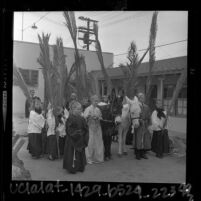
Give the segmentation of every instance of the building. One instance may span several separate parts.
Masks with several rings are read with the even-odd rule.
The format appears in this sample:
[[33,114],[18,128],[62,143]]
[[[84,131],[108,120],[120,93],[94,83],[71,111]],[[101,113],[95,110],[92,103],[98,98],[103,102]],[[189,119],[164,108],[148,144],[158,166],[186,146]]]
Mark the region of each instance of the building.
[[[42,72],[42,68],[37,61],[40,53],[40,49],[39,44],[35,43],[26,42],[18,41],[14,41],[13,46],[13,61],[18,68],[19,68],[22,75],[29,89],[35,89],[35,95],[40,97],[43,102],[44,96],[44,81]],[[24,114],[25,108],[25,102],[26,98],[21,90],[18,86],[13,86],[13,114]],[[86,67],[88,72],[95,70],[101,69],[100,63],[99,63],[97,55],[95,51],[79,50],[80,53],[85,57]],[[64,53],[66,56],[66,62],[68,70],[69,70],[74,62],[74,48],[68,48],[64,47]],[[103,52],[103,57],[104,63],[106,67],[111,67],[113,63],[113,54],[111,53]],[[50,45],[50,57],[52,60],[53,54],[53,49]]]
[[[176,85],[178,79],[183,69],[187,67],[187,59],[186,55],[181,57],[173,58],[162,60],[156,61],[154,66],[153,73],[153,88],[151,96],[154,99],[159,99],[163,101],[164,107],[166,109],[170,103],[171,97],[172,99],[174,89]],[[186,132],[186,126],[187,104],[187,83],[185,83],[173,108],[171,112],[170,125],[172,130],[184,133]],[[126,80],[128,79],[125,67],[117,67],[108,69],[107,70],[108,74],[111,79],[113,87],[117,91],[121,88],[125,89]],[[138,71],[138,89],[136,90],[146,93],[146,80],[148,75],[149,67],[149,63],[147,62],[141,64]],[[96,82],[96,90],[100,97],[107,94],[107,89],[102,71],[98,70],[95,70],[91,72],[95,78]]]

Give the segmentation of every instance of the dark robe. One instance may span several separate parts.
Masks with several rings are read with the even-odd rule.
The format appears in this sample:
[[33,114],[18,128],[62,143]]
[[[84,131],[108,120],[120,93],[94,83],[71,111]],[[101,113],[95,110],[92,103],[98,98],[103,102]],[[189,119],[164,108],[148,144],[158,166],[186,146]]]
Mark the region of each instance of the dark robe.
[[40,133],[29,133],[28,136],[28,145],[27,149],[28,149],[30,154],[35,157],[40,157],[40,154],[41,156],[43,150],[42,149],[42,134]]
[[165,130],[153,131],[153,135],[151,145],[153,153],[154,152],[158,155],[163,155],[163,153],[169,153],[169,142],[168,131],[167,129],[163,129]]
[[[102,115],[102,119],[104,119],[100,121],[101,125],[102,133],[103,137],[104,149],[104,157],[106,158],[110,158],[111,156],[111,150],[112,136],[113,132],[114,134],[115,124],[112,118],[112,116],[110,110],[110,105],[108,104],[109,105],[97,106],[100,108]],[[104,121],[105,120],[107,121]]]
[[59,147],[60,155],[63,156],[64,152],[65,143],[66,137],[67,136],[61,137],[59,135]]
[[134,133],[133,144],[135,149],[140,150],[150,150],[151,148],[151,137],[150,133],[148,129],[148,127],[150,124],[150,119],[151,115],[149,107],[147,105],[143,104],[143,106],[141,106],[140,122],[140,126],[136,129],[135,129]]
[[53,158],[54,159],[58,158],[58,150],[57,143],[57,139],[56,135],[49,135],[47,138],[46,150],[46,154],[47,152],[49,156],[50,154]]
[[85,168],[86,162],[85,148],[88,146],[89,135],[88,126],[85,120],[82,116],[76,116],[72,114],[71,113],[66,123],[66,138],[64,150],[63,164],[63,168],[68,170],[71,173],[75,173],[79,171],[83,172]]

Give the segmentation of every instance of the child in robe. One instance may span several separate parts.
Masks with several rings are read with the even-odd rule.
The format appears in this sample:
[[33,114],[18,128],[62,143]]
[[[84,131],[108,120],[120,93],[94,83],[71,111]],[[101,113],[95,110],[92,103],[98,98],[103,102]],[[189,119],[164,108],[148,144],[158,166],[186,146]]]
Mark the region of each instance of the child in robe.
[[58,125],[56,129],[57,133],[58,131],[59,141],[59,148],[60,156],[62,157],[64,153],[64,148],[66,136],[66,122],[67,118],[65,118],[65,116],[64,111],[58,115]]
[[74,174],[77,172],[83,172],[85,169],[86,161],[85,148],[87,147],[89,138],[88,133],[88,128],[87,124],[85,120],[82,116],[82,107],[80,103],[76,101],[71,106],[71,112],[67,120],[66,125],[66,138],[64,150],[63,163],[63,168],[67,170],[70,173]]
[[40,158],[40,157],[42,153],[42,135],[41,133],[43,128],[45,124],[45,119],[42,114],[42,112],[41,101],[39,97],[34,97],[33,103],[33,107],[31,111],[30,112],[28,127],[28,149],[33,158]]
[[46,151],[48,155],[48,159],[51,160],[55,160],[58,156],[58,152],[57,141],[55,129],[56,125],[55,117],[53,113],[53,109],[50,103],[48,105],[48,111],[46,117],[47,117],[46,121],[47,125],[47,142]]

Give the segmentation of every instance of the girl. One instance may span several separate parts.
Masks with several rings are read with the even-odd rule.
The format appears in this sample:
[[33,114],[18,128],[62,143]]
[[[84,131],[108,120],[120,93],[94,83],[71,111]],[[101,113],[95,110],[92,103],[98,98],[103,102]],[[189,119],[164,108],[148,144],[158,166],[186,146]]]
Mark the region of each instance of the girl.
[[169,141],[167,127],[166,123],[167,119],[167,115],[166,111],[162,108],[162,103],[161,101],[157,101],[156,105],[156,109],[153,112],[151,117],[153,134],[151,146],[152,146],[152,151],[156,153],[156,157],[162,158],[164,153],[169,153]]
[[89,128],[89,143],[87,149],[86,148],[87,153],[88,163],[91,164],[94,162],[95,163],[99,163],[104,161],[104,148],[103,143],[102,132],[100,123],[100,119],[102,119],[101,111],[100,110],[97,106],[98,102],[98,98],[95,94],[91,99],[92,103],[89,107],[88,106],[84,112],[84,116],[87,121]]
[[65,141],[66,137],[66,129],[65,125],[66,123],[66,119],[67,119],[64,113],[64,111],[58,115],[58,127],[56,129],[57,133],[58,131],[59,141],[59,147],[60,155],[63,156],[64,150]]
[[33,107],[31,111],[30,112],[28,127],[28,149],[33,158],[38,158],[41,156],[42,152],[42,135],[41,133],[43,128],[45,124],[45,119],[42,114],[41,101],[39,97],[34,97],[33,102]]
[[85,120],[81,115],[82,111],[82,107],[80,103],[78,102],[74,102],[71,106],[71,112],[68,119],[66,123],[66,138],[64,150],[63,164],[63,168],[67,170],[70,173],[74,174],[78,171],[83,172],[85,168],[86,162],[85,147],[87,147],[88,143],[89,136],[88,135],[88,128],[87,124]]
[[53,160],[57,158],[58,156],[58,152],[57,141],[55,130],[56,123],[55,118],[53,113],[53,109],[50,103],[48,105],[47,120],[46,118],[47,128],[47,150],[48,158],[49,160]]

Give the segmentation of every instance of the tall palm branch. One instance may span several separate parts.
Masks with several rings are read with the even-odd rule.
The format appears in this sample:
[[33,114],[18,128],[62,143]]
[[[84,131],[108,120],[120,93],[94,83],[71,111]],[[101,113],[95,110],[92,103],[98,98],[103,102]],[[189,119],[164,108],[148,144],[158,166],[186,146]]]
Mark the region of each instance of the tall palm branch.
[[54,108],[56,107],[55,98],[56,95],[54,94],[55,90],[55,87],[57,87],[57,84],[54,83],[54,80],[57,80],[57,77],[60,75],[54,67],[53,64],[50,59],[49,46],[49,42],[50,34],[46,34],[46,36],[43,32],[42,37],[39,35],[38,34],[40,49],[41,50],[40,53],[38,60],[37,58],[38,63],[42,66],[42,71],[44,78],[45,97],[45,107],[46,109],[49,101],[53,106]]
[[108,96],[111,92],[112,87],[112,83],[110,77],[109,77],[105,67],[103,58],[101,46],[100,42],[98,38],[98,26],[95,22],[94,26],[94,30],[96,43],[95,45],[96,51],[98,58],[98,59],[100,63],[101,69],[103,73],[104,77],[106,81],[108,90],[107,89]]
[[70,11],[64,11],[63,14],[66,22],[65,24],[69,31],[74,44],[75,51],[74,58],[75,56],[75,61],[73,70],[75,70],[76,74],[76,86],[78,94],[78,97],[80,100],[81,96],[81,89],[79,77],[79,72],[81,67],[80,62],[80,55],[77,46],[77,41],[76,43],[77,35],[77,29],[75,17],[74,12]]
[[149,54],[149,72],[146,85],[146,100],[149,102],[152,89],[151,85],[152,83],[152,71],[154,67],[155,59],[155,44],[157,32],[157,20],[158,12],[156,11],[153,13],[152,20],[150,29],[149,44],[150,49]]
[[26,98],[29,99],[31,98],[30,95],[28,88],[24,80],[22,75],[21,74],[19,70],[16,66],[17,65],[13,64],[13,85],[15,85],[19,86]]
[[53,65],[56,69],[58,73],[57,82],[58,86],[57,97],[57,103],[59,106],[63,106],[64,102],[66,101],[65,98],[65,83],[67,79],[68,73],[65,58],[67,57],[64,54],[63,42],[61,38],[57,38],[56,43],[57,44],[53,46],[53,50],[54,54],[53,59]]

